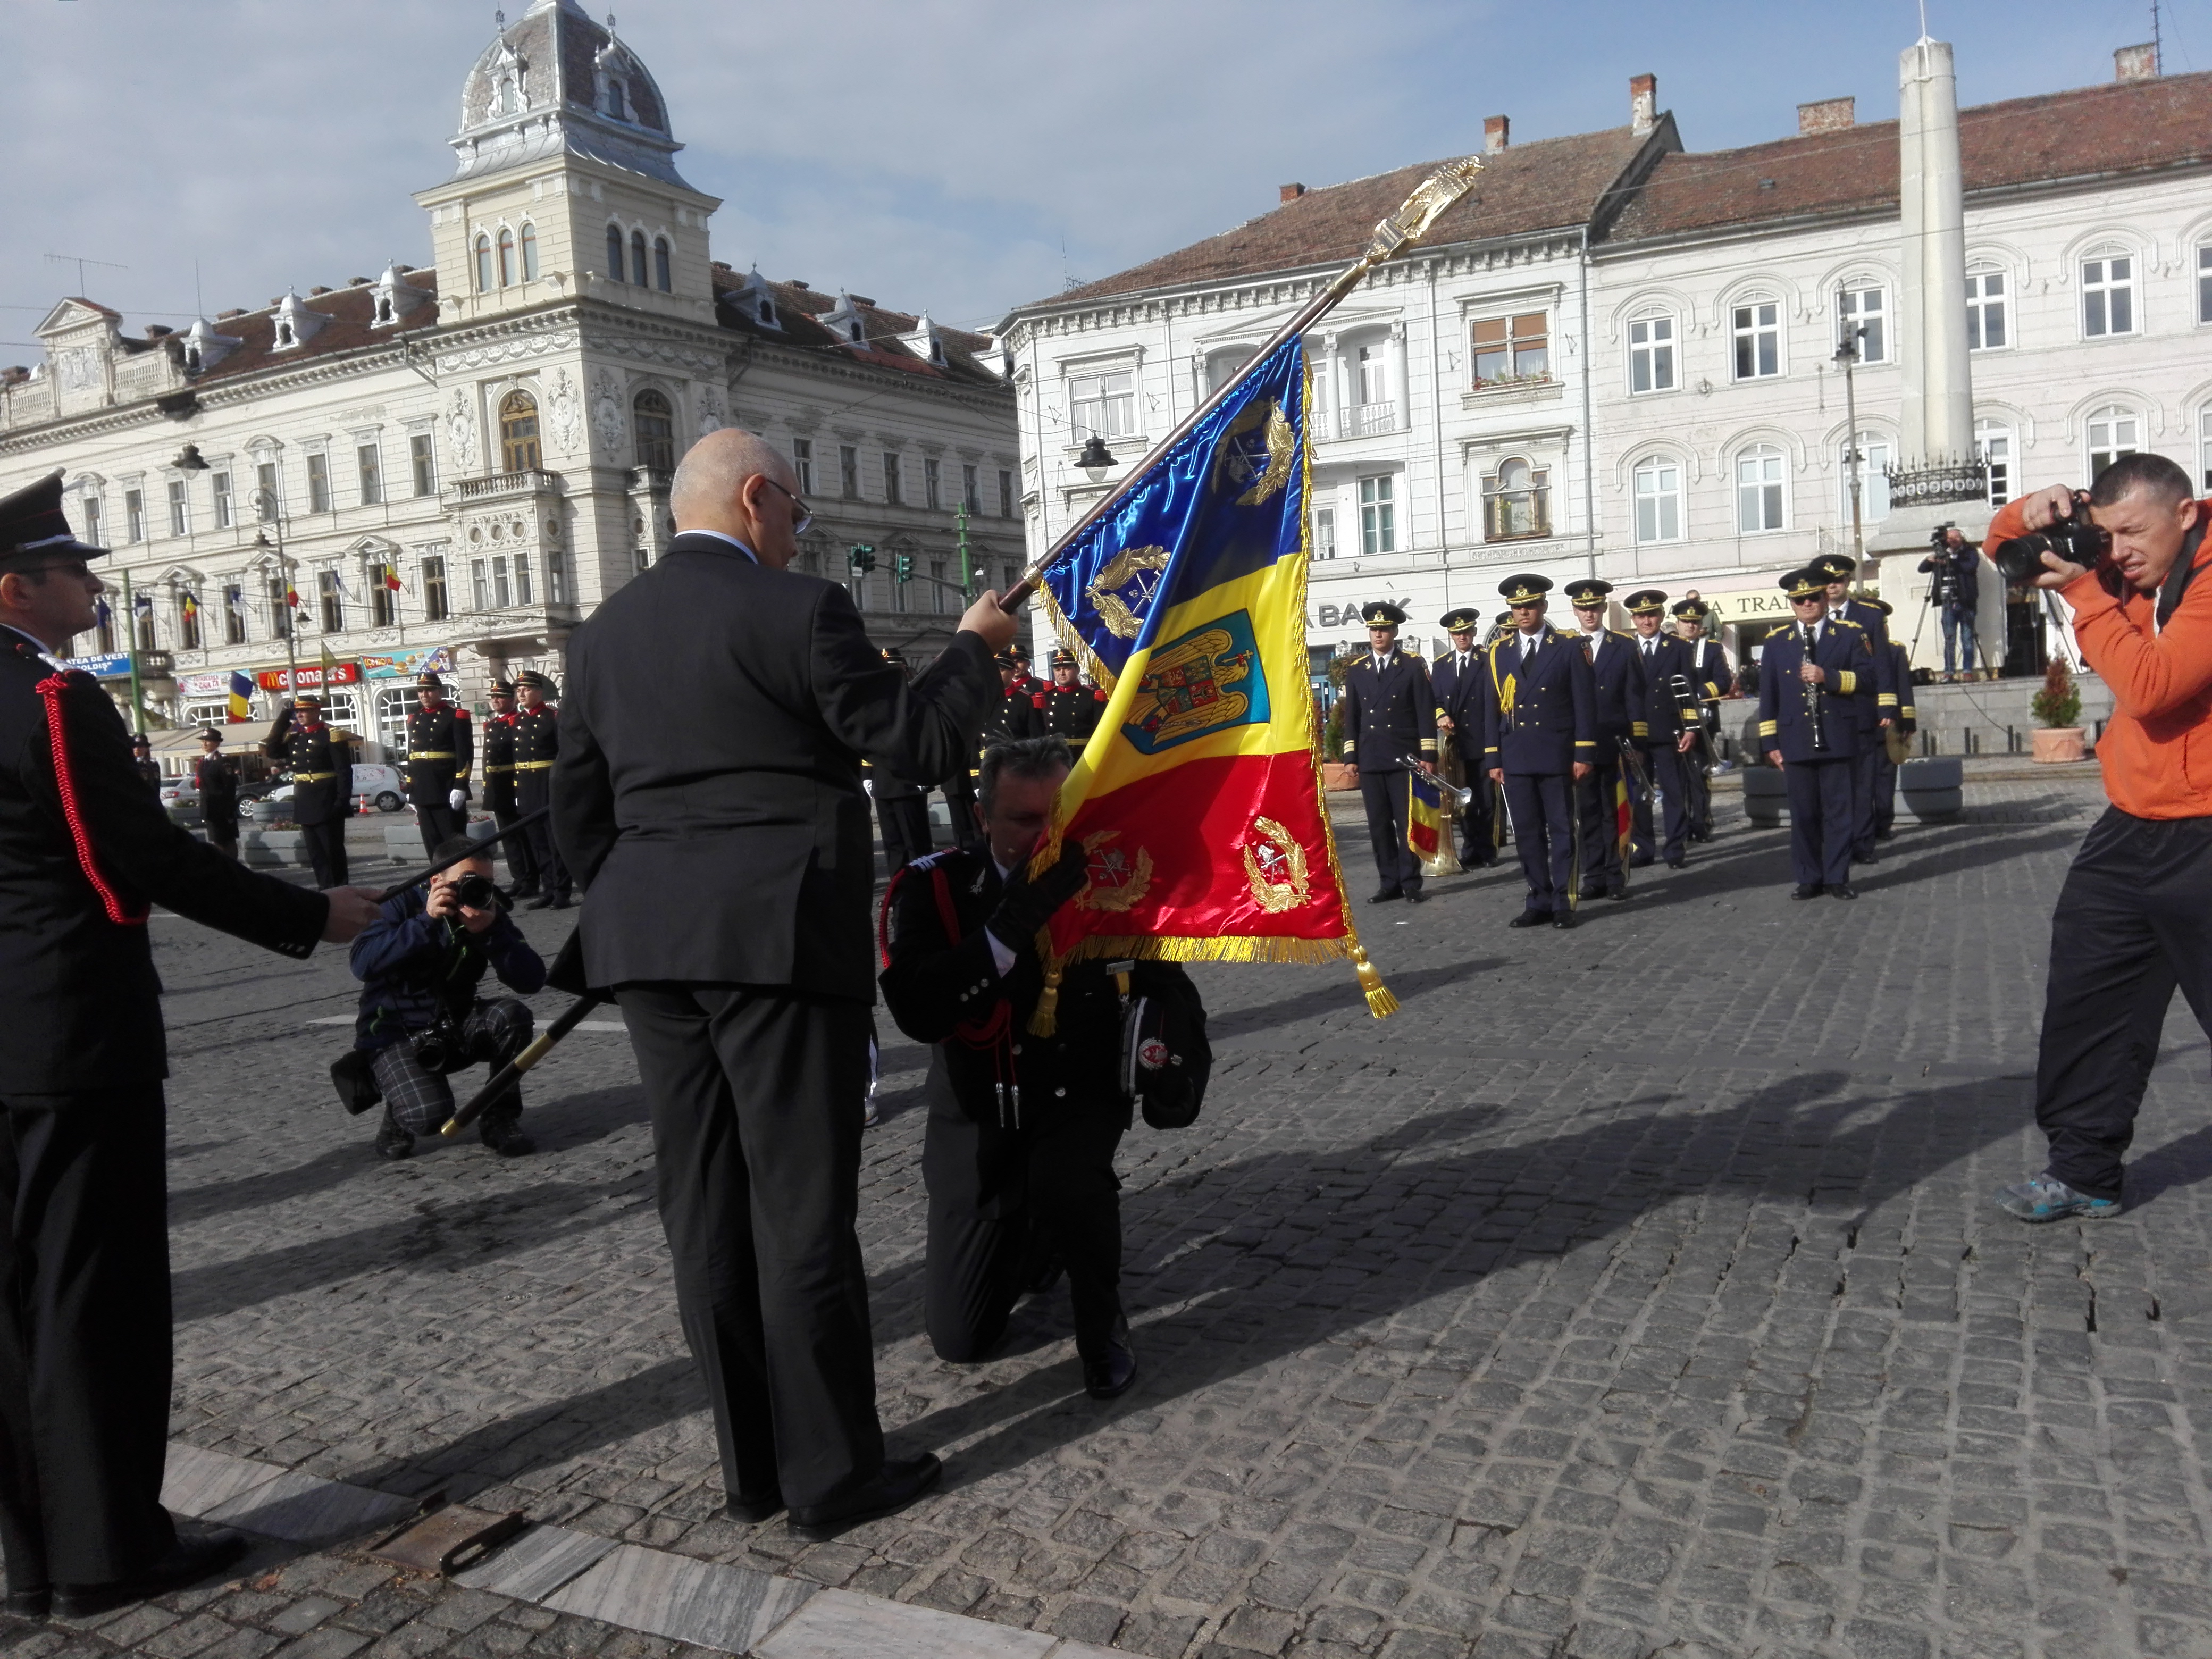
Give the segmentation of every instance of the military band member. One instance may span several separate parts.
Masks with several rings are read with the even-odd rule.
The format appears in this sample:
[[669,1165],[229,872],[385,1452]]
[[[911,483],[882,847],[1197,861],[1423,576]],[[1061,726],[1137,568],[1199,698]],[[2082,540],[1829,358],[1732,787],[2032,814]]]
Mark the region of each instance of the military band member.
[[[1669,868],[1682,868],[1686,861],[1686,843],[1689,832],[1688,788],[1685,757],[1697,742],[1702,716],[1691,674],[1688,648],[1680,640],[1660,633],[1667,595],[1658,589],[1646,589],[1630,595],[1626,603],[1635,630],[1634,646],[1644,693],[1633,738],[1643,758],[1649,787],[1634,792],[1634,861],[1640,866],[1662,855]],[[1663,815],[1662,840],[1655,836],[1652,793],[1658,794]]]
[[444,683],[436,673],[425,672],[417,679],[418,708],[408,715],[405,772],[408,799],[415,806],[426,853],[434,856],[436,847],[451,837],[466,833],[465,804],[474,755],[472,724],[465,709],[447,704]]
[[222,753],[222,732],[211,726],[200,731],[201,754],[195,763],[193,777],[198,793],[204,829],[209,843],[234,859],[238,856],[239,776],[234,766]]
[[1416,764],[1433,774],[1437,748],[1434,694],[1422,659],[1396,649],[1397,631],[1407,614],[1394,604],[1379,602],[1367,605],[1361,615],[1370,634],[1370,652],[1358,658],[1346,672],[1341,703],[1344,757],[1356,762],[1380,884],[1370,902],[1424,902],[1421,860],[1408,845],[1407,830],[1411,804],[1410,769]]
[[1448,752],[1458,757],[1463,786],[1471,791],[1471,799],[1460,813],[1461,861],[1471,868],[1494,866],[1498,854],[1494,840],[1494,790],[1483,763],[1483,728],[1480,680],[1485,665],[1475,640],[1480,617],[1472,606],[1448,611],[1438,622],[1450,638],[1451,650],[1436,660],[1431,668],[1431,684],[1436,703],[1440,755]]
[[147,787],[149,793],[158,799],[162,784],[162,775],[159,763],[152,760],[149,738],[141,732],[131,738],[132,768]]
[[264,756],[287,769],[294,786],[293,816],[300,829],[319,889],[346,885],[349,878],[344,825],[353,812],[352,768],[354,764],[352,738],[323,723],[320,697],[302,694],[280,709],[270,735],[262,746]]
[[[550,805],[551,772],[559,751],[558,709],[549,699],[554,689],[550,678],[534,670],[526,670],[514,677],[520,708],[514,726],[517,805],[524,816]],[[571,879],[555,841],[550,814],[525,830],[542,889],[530,908],[568,908],[571,899]]]
[[[509,831],[520,816],[514,760],[516,714],[514,682],[501,678],[492,683],[489,693],[491,713],[483,723],[480,761],[483,777],[483,804],[492,814],[501,832]],[[539,893],[537,869],[527,833],[504,836],[501,842],[510,878],[509,896],[517,899],[536,896]]]
[[1106,701],[1102,692],[1080,683],[1078,661],[1071,651],[1058,649],[1052,654],[1052,685],[1036,696],[1034,705],[1039,715],[1040,735],[1054,735],[1064,738],[1079,755],[1098,724]]
[[1688,805],[1690,840],[1707,842],[1712,836],[1711,799],[1709,768],[1718,759],[1717,739],[1721,726],[1720,703],[1733,688],[1734,678],[1724,650],[1717,640],[1706,637],[1711,608],[1700,599],[1692,596],[1673,606],[1677,636],[1690,652],[1691,678],[1700,708],[1702,741],[1692,748],[1684,763],[1692,773]]
[[1858,721],[1858,744],[1852,772],[1853,860],[1864,863],[1879,861],[1875,844],[1875,787],[1883,734],[1894,722],[1899,702],[1898,688],[1893,680],[1886,615],[1866,601],[1852,599],[1849,590],[1858,568],[1855,559],[1838,553],[1817,559],[1811,567],[1824,577],[1828,611],[1831,617],[1855,623],[1867,633],[1875,656],[1874,671],[1856,695],[1854,705]]
[[[877,812],[889,875],[895,875],[905,865],[930,853],[934,846],[927,816],[926,791],[887,766],[871,758],[866,762],[866,784]],[[897,647],[884,647],[880,654],[884,662],[895,667],[911,683],[911,667]]]
[[1581,896],[1626,898],[1628,888],[1620,863],[1616,815],[1616,794],[1625,762],[1624,750],[1634,739],[1644,689],[1632,637],[1605,626],[1612,584],[1591,577],[1571,582],[1565,589],[1580,630],[1574,639],[1592,668],[1595,747],[1590,757],[1594,770],[1572,793],[1579,819],[1583,860]]
[[[1896,687],[1899,701],[1895,725],[1883,734],[1880,758],[1876,768],[1875,835],[1876,841],[1890,839],[1893,835],[1899,763],[1891,755],[1891,734],[1907,738],[1917,732],[1917,711],[1913,704],[1912,682],[1907,647],[1892,636],[1888,644],[1892,684]],[[1886,601],[1876,599],[1863,602],[1882,613],[1886,625],[1894,609]]]
[[1510,609],[1513,630],[1488,648],[1484,681],[1485,754],[1492,781],[1504,789],[1528,890],[1523,912],[1508,924],[1516,928],[1544,925],[1566,928],[1575,926],[1571,895],[1575,877],[1574,788],[1593,775],[1596,747],[1594,679],[1590,665],[1575,641],[1545,622],[1551,580],[1538,574],[1511,576],[1499,587]]
[[1854,699],[1875,667],[1871,642],[1857,623],[1831,615],[1824,573],[1815,567],[1792,573],[1779,584],[1789,597],[1795,620],[1774,627],[1765,641],[1759,678],[1759,727],[1762,751],[1785,775],[1796,899],[1810,899],[1824,893],[1846,900],[1857,896],[1849,880],[1855,827],[1851,775],[1861,738]]

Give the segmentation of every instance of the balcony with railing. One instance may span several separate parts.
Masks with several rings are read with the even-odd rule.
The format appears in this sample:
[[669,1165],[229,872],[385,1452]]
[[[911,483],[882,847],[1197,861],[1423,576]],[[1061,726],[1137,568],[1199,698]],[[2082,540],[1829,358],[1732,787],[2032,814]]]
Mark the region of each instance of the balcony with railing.
[[459,479],[448,490],[448,500],[455,504],[475,504],[505,498],[516,498],[559,493],[565,488],[562,475],[540,468],[531,468]]
[[1341,438],[1352,439],[1395,432],[1400,429],[1398,405],[1395,399],[1347,406],[1340,414],[1337,435]]

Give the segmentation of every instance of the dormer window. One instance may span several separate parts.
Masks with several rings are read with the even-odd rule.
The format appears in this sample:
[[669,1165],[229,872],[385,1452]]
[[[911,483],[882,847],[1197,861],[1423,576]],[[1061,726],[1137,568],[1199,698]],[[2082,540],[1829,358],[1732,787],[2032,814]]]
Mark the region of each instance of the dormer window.
[[[377,301],[375,320],[377,325],[388,325],[396,320],[391,300],[387,297],[381,297]],[[197,358],[197,353],[192,353],[193,357]]]
[[494,103],[494,115],[508,116],[517,112],[521,106],[515,78],[510,74],[502,76],[498,84]]
[[294,325],[288,320],[279,320],[275,326],[275,349],[284,349],[297,347],[298,341]]
[[629,119],[623,83],[619,80],[611,76],[607,79],[606,114],[616,119]]
[[764,297],[758,301],[757,311],[758,320],[765,325],[776,326],[777,323],[772,301]]

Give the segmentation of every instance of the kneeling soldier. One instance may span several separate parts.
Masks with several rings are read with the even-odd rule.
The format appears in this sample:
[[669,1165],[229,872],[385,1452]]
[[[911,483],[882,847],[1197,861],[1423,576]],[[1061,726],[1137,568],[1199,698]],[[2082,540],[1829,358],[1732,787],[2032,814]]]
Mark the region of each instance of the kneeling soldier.
[[[1054,912],[1085,884],[1086,858],[1074,843],[1035,882],[1024,873],[1073,758],[1061,739],[1044,737],[996,745],[985,752],[980,780],[984,847],[938,852],[902,870],[884,897],[884,998],[895,1021],[909,1037],[933,1044],[923,1167],[929,1200],[925,1324],[938,1356],[957,1364],[981,1360],[1000,1341],[1018,1295],[1046,1287],[1066,1267],[1085,1387],[1093,1398],[1112,1399],[1128,1389],[1137,1369],[1119,1293],[1121,1244],[1114,1153],[1133,1114],[1123,1081],[1125,997],[1107,963],[1071,963],[1057,991],[1054,1034],[1039,1037],[1028,1030],[1044,985],[1036,938]],[[1199,995],[1182,967],[1146,961],[1127,971],[1128,994],[1165,1016],[1160,1071],[1178,1080],[1193,1110],[1210,1060]]]

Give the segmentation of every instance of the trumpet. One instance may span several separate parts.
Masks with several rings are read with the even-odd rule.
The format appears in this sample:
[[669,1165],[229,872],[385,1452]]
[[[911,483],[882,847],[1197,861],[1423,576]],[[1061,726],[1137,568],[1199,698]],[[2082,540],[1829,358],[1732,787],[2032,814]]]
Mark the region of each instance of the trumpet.
[[[1470,808],[1474,799],[1474,791],[1470,788],[1453,783],[1441,768],[1434,775],[1432,781],[1458,813],[1463,813]],[[1419,769],[1423,763],[1418,757],[1401,755],[1401,763],[1410,769]]]

